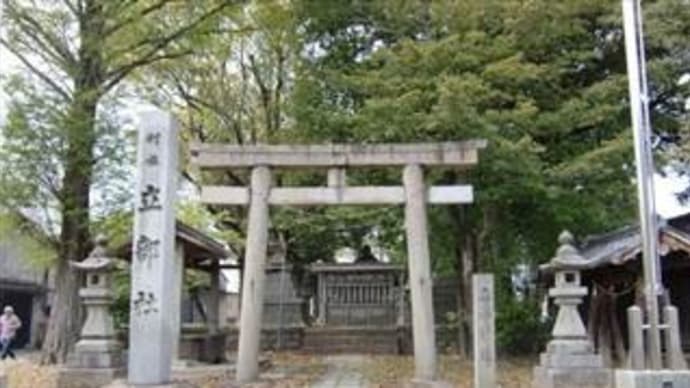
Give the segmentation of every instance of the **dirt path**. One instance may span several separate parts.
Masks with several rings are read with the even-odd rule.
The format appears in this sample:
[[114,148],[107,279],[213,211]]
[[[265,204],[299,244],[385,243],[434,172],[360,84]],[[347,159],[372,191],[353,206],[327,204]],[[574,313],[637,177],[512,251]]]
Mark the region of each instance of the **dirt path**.
[[345,388],[366,387],[369,385],[363,375],[359,372],[366,361],[366,356],[358,355],[339,355],[337,356],[330,356],[325,359],[327,366],[326,370],[312,385],[313,388]]

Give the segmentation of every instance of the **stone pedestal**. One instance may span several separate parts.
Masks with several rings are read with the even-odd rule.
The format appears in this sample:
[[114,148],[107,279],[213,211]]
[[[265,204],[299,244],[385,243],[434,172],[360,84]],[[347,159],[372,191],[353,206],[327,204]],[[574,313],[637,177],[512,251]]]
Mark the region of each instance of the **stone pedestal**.
[[573,236],[567,232],[563,232],[559,238],[560,246],[555,257],[550,262],[555,271],[555,285],[549,290],[549,294],[555,301],[559,308],[557,318],[552,333],[552,339],[549,343],[545,352],[541,356],[539,366],[535,367],[533,377],[533,388],[606,388],[612,385],[612,375],[610,370],[605,368],[602,357],[594,353],[593,346],[589,340],[583,323],[577,309],[583,298],[587,293],[587,289],[580,286],[580,270],[585,262],[573,245]]
[[58,375],[57,386],[59,387],[82,388],[98,388],[108,386],[115,380],[124,376],[124,369],[120,368],[102,368],[96,369],[67,367],[61,370]]
[[496,361],[495,338],[495,316],[494,293],[494,279],[492,274],[475,274],[472,278],[473,318],[474,370],[474,388],[496,388]]
[[437,380],[427,380],[413,379],[404,387],[409,388],[453,388],[454,385],[449,382],[445,381]]
[[690,371],[664,370],[615,370],[615,388],[646,388],[650,387],[659,388],[671,388],[690,387]]
[[121,345],[117,339],[110,310],[113,297],[111,289],[111,274],[114,265],[112,259],[106,257],[105,251],[106,241],[100,236],[96,242],[96,246],[88,258],[82,262],[71,263],[73,268],[86,274],[86,286],[80,290],[79,294],[86,309],[86,319],[80,334],[80,339],[77,343],[73,352],[68,357],[67,366],[59,372],[58,381],[58,386],[81,388],[101,387],[108,384],[115,378],[124,374],[124,360]]

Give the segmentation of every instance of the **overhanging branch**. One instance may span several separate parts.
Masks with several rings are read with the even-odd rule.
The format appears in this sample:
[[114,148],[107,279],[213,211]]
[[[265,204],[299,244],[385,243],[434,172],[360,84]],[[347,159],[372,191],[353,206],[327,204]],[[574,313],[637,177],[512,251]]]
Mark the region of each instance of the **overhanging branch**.
[[54,54],[60,57],[67,66],[74,66],[76,62],[76,58],[66,45],[62,43],[59,39],[48,31],[44,29],[42,25],[34,18],[27,13],[26,10],[20,10],[15,7],[12,2],[6,2],[7,13],[10,18],[15,20],[23,33],[27,34],[38,43],[45,47],[47,46],[54,51]]
[[0,45],[4,46],[7,50],[17,57],[31,72],[37,76],[68,102],[72,100],[71,95],[59,85],[50,77],[31,63],[24,55],[9,44],[4,38],[0,37]]
[[[194,29],[202,23],[218,13],[232,3],[229,1],[223,1],[220,5],[216,6],[187,25],[169,34],[158,39],[144,39],[146,44],[151,43],[151,47],[143,54],[139,58],[135,59],[130,62],[112,70],[107,73],[105,78],[108,80],[103,89],[104,93],[108,91],[133,71],[139,67],[164,59],[171,59],[170,54],[158,54],[171,43]],[[179,53],[172,57],[180,57]]]
[[108,75],[109,80],[105,84],[102,89],[102,94],[106,93],[115,86],[133,71],[138,68],[147,65],[163,60],[180,58],[188,55],[193,52],[190,50],[183,50],[185,51],[172,53],[149,56],[145,56],[119,68],[117,72],[110,72]]
[[132,23],[139,18],[143,17],[154,12],[163,8],[167,4],[172,2],[174,0],[161,0],[143,9],[135,15],[133,15],[124,19],[118,23],[108,28],[104,32],[104,36],[107,37],[113,34],[121,29],[126,26]]

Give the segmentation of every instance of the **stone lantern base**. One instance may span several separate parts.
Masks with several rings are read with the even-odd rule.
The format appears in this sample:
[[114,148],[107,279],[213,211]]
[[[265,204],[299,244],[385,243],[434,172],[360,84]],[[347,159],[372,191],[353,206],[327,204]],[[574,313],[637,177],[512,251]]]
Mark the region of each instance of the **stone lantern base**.
[[68,355],[67,366],[59,371],[58,382],[58,387],[93,388],[106,386],[116,379],[125,376],[125,358],[120,344],[117,340],[97,339],[92,340],[86,339],[82,339],[75,346],[74,352]]
[[120,343],[114,340],[110,341],[104,341],[98,340],[94,341],[82,340],[77,343],[75,347],[75,351],[68,356],[67,365],[76,368],[108,368],[119,369],[125,364]]
[[612,386],[612,373],[610,369],[605,368],[602,357],[591,350],[591,345],[586,341],[552,341],[547,347],[547,351],[541,354],[540,365],[534,368],[533,377],[533,388],[608,388]]
[[96,369],[88,368],[81,368],[67,367],[60,370],[58,374],[58,378],[57,387],[84,388],[99,388],[107,386],[117,379],[124,377],[126,373],[123,368],[100,368]]
[[548,343],[546,351],[540,355],[540,364],[534,368],[532,388],[608,388],[613,386],[613,375],[611,369],[605,367],[602,356],[595,353],[589,341],[584,339],[556,339]]
[[542,366],[534,367],[532,388],[608,388],[612,386],[612,374],[610,370],[594,367],[582,367],[578,368],[572,367],[554,367],[550,368]]
[[405,388],[451,388],[454,386],[450,382],[442,380],[428,380],[413,379],[409,383],[405,385]]

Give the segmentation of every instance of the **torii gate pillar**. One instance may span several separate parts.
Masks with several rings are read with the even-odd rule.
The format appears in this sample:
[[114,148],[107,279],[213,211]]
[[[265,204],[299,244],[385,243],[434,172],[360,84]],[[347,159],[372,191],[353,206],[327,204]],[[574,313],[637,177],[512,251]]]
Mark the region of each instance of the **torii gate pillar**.
[[426,190],[423,171],[420,165],[409,165],[404,168],[403,177],[406,198],[405,211],[405,224],[407,237],[409,280],[411,297],[413,341],[415,364],[415,380],[422,381],[432,381],[436,378],[437,364],[433,309],[429,246],[428,241],[426,202]]

